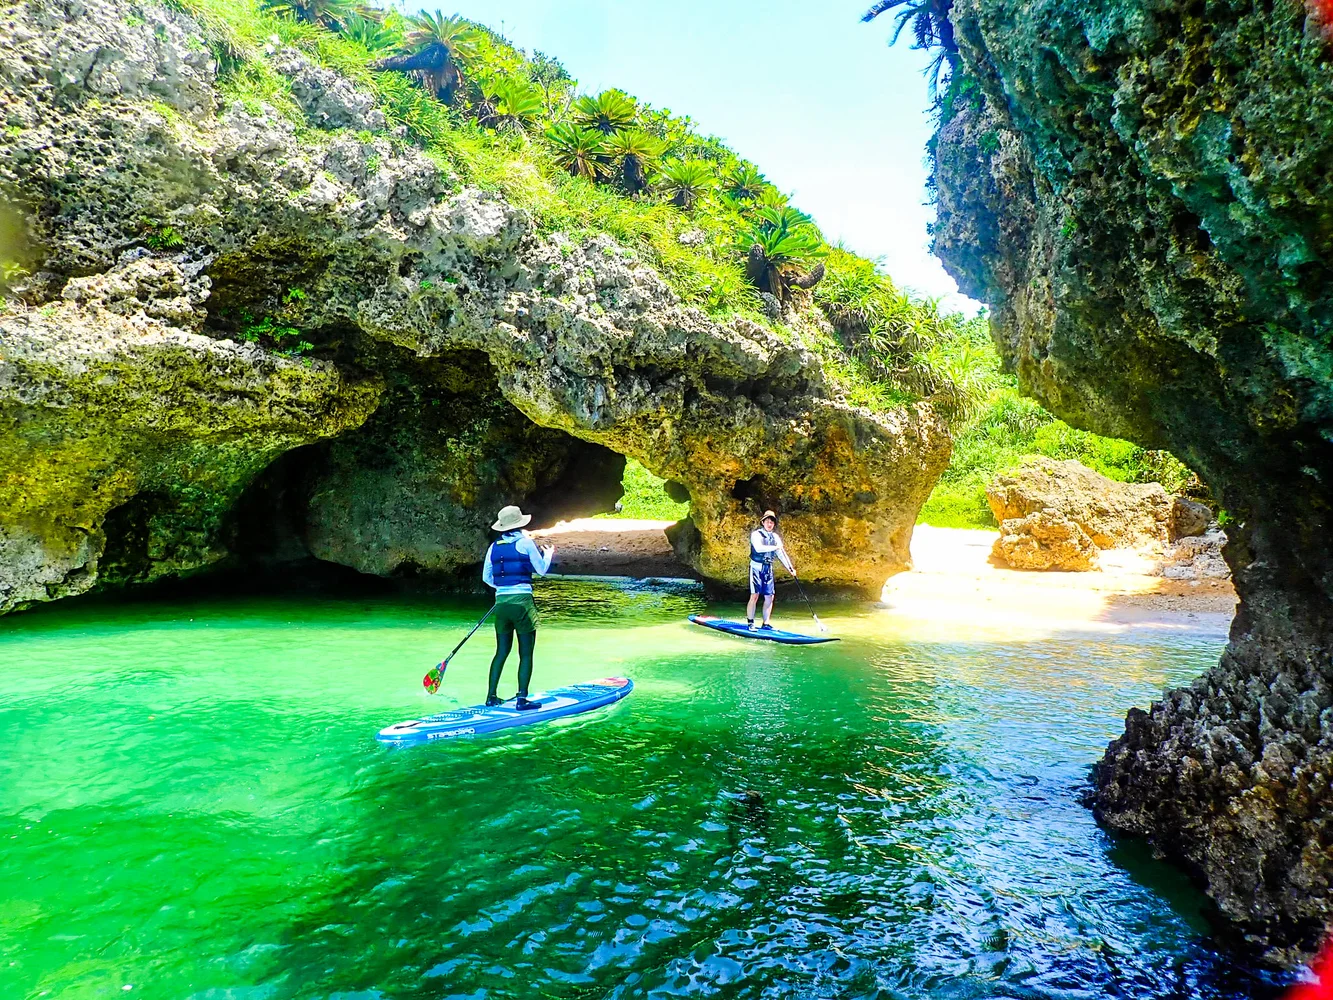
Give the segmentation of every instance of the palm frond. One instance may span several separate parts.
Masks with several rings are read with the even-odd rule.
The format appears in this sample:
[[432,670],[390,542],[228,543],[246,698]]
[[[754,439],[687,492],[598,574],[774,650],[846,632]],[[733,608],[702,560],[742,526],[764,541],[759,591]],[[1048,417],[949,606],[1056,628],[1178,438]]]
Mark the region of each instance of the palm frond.
[[701,199],[715,186],[716,178],[711,164],[698,160],[677,160],[663,168],[660,184],[676,206],[688,211]]
[[861,19],[863,23],[868,23],[874,20],[881,15],[895,8],[911,1],[912,0],[878,0],[863,14]]
[[575,122],[587,128],[593,128],[607,135],[634,125],[638,115],[637,102],[619,90],[607,90],[596,96],[584,96],[575,101],[570,113]]
[[561,122],[548,129],[546,135],[558,165],[573,175],[595,182],[607,179],[611,174],[611,166],[608,161],[605,137],[598,131],[584,127],[573,122]]

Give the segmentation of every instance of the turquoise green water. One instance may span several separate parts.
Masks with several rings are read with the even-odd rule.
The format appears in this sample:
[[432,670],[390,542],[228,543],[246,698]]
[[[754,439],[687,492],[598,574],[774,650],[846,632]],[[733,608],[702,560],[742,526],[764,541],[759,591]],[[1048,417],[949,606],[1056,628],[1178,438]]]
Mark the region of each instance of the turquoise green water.
[[1214,661],[1222,635],[1011,639],[905,628],[873,608],[825,615],[844,642],[806,650],[736,640],[682,623],[704,605],[700,595],[564,582],[544,590],[536,687],[625,673],[638,684],[632,697],[603,713],[489,739],[390,750],[372,739],[382,725],[481,699],[489,637],[482,632],[452,666],[441,698],[425,698],[419,678],[484,607],[395,599],[263,599],[58,607],[0,623],[0,997],[378,1000],[382,998],[877,997],[1253,997],[1268,988],[1207,943],[1200,900],[1171,869],[1100,832],[1077,799],[1089,765],[1120,728],[1124,712]]

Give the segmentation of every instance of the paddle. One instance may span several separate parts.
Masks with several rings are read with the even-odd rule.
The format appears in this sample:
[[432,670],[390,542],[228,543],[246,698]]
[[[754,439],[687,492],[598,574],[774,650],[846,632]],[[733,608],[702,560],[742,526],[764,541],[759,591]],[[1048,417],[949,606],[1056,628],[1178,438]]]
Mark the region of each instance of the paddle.
[[830,631],[820,620],[818,616],[815,612],[813,606],[805,592],[798,578],[793,575],[793,582],[796,583],[798,589],[808,606],[819,631],[824,632]]
[[423,686],[428,694],[433,695],[437,693],[440,687],[449,662],[459,651],[463,646],[482,626],[495,610],[493,605],[471,630],[445,658],[442,662],[428,672],[423,679]]

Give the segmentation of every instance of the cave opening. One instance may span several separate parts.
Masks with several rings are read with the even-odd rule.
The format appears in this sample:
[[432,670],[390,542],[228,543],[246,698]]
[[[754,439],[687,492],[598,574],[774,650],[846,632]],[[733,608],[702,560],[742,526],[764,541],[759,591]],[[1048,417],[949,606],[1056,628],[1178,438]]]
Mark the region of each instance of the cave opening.
[[[361,362],[383,378],[384,390],[377,409],[365,423],[336,437],[286,452],[266,467],[245,489],[218,530],[217,545],[228,553],[214,568],[220,578],[307,582],[323,578],[342,586],[358,576],[401,585],[477,589],[476,568],[492,536],[490,525],[501,507],[514,503],[533,515],[531,529],[550,527],[560,521],[615,511],[625,489],[626,459],[616,452],[532,422],[503,397],[487,355],[466,350],[424,360],[393,346],[357,347]],[[149,545],[137,528],[136,546]],[[140,525],[143,519],[126,518],[127,525]]]
[[679,512],[659,481],[617,452],[533,422],[504,397],[487,354],[462,350],[426,360],[393,345],[360,342],[354,332],[346,338],[361,371],[372,371],[384,384],[376,409],[361,425],[327,439],[292,447],[268,461],[221,442],[255,467],[232,478],[202,476],[199,482],[162,491],[147,484],[105,515],[97,590],[180,593],[278,593],[289,590],[381,591],[385,586],[473,591],[481,587],[477,566],[493,536],[491,526],[500,508],[514,503],[533,516],[530,528],[537,531],[567,520],[617,512],[628,481],[638,497],[657,493],[660,509],[636,516],[668,519]]

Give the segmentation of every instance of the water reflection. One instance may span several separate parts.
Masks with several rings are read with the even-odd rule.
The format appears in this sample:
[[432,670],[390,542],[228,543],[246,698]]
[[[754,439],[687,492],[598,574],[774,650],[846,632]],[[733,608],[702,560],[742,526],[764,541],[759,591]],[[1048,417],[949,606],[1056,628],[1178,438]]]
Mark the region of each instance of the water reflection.
[[[0,995],[107,995],[136,980],[152,995],[199,998],[466,997],[1267,997],[1274,985],[1207,944],[1198,894],[1134,843],[1111,843],[1077,801],[1088,769],[1128,707],[1205,667],[1220,641],[1151,636],[1006,643],[961,637],[932,642],[870,612],[827,616],[845,641],[810,651],[731,640],[681,623],[702,601],[696,590],[629,590],[565,582],[545,593],[539,680],[548,685],[624,670],[636,678],[636,695],[602,715],[488,741],[387,751],[369,738],[380,725],[431,706],[415,691],[421,662],[477,609],[373,601],[104,609],[99,620],[58,613],[0,624],[0,738],[14,750],[0,765],[0,822],[12,830],[0,874]],[[474,701],[487,654],[484,643],[451,667],[449,698]],[[70,662],[88,663],[96,696],[61,683]]]

